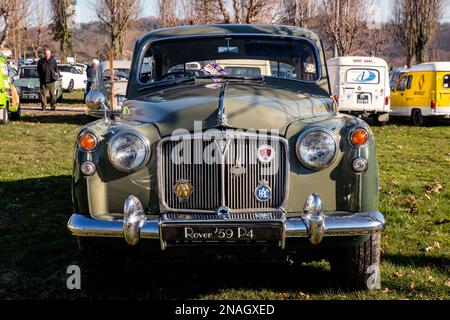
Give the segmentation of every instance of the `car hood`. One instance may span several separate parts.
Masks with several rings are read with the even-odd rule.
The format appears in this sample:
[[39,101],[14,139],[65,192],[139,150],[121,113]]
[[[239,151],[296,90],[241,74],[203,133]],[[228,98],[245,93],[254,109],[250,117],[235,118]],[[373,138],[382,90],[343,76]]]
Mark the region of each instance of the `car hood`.
[[[313,95],[293,90],[267,85],[262,82],[231,81],[227,82],[188,83],[159,89],[143,95],[136,99],[127,101],[123,109],[123,119],[154,123],[159,129],[161,136],[166,136],[172,134],[174,130],[184,129],[190,132],[200,128],[204,130],[216,127],[224,127],[261,130],[276,130],[283,135],[292,121],[316,117],[327,117],[332,116],[332,101],[330,97]],[[225,111],[226,115],[221,123],[221,109]]]
[[35,88],[40,86],[40,82],[38,78],[20,78],[22,79],[15,80],[12,84],[16,87]]

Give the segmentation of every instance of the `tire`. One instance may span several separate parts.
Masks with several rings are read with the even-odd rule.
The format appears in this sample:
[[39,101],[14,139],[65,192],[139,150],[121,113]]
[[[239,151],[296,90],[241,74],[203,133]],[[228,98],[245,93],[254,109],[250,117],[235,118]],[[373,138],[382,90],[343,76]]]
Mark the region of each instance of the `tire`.
[[81,273],[81,284],[82,296],[94,298],[104,294],[108,292],[110,288],[114,286],[114,277],[122,273],[124,262],[120,253],[115,253],[104,249],[104,246],[99,246],[96,238],[78,237],[78,241],[79,265]]
[[69,83],[68,87],[66,91],[69,93],[73,92],[74,88],[74,81],[72,78]]
[[22,111],[20,103],[16,112],[11,112],[11,117],[12,119],[18,121],[16,120],[20,120],[22,116]]
[[424,118],[420,109],[413,109],[411,113],[411,124],[414,126],[423,126],[424,124]]
[[381,236],[379,233],[371,235],[369,239],[362,244],[340,250],[335,250],[330,257],[330,262],[331,270],[337,280],[347,288],[354,289],[379,289],[381,276],[380,271]]
[[5,125],[7,124],[9,120],[8,115],[9,117],[8,112],[8,106],[5,106],[0,112],[2,112],[2,119],[0,121],[1,124]]

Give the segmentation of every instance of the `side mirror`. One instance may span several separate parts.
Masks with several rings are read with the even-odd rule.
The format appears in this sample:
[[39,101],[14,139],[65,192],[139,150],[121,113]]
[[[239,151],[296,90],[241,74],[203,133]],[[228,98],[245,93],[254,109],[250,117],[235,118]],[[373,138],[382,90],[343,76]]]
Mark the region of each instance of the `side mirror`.
[[101,110],[105,108],[105,104],[106,100],[105,96],[99,91],[95,89],[91,89],[87,95],[85,100],[89,110],[93,112]]

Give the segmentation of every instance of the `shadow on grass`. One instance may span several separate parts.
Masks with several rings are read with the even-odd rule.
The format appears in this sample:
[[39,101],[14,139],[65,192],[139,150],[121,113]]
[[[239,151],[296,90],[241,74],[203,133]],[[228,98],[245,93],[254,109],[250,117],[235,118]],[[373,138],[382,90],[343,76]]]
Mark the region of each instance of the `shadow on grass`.
[[40,115],[24,116],[19,120],[23,122],[38,123],[72,124],[81,126],[93,121],[89,116],[84,114],[64,115],[54,114],[56,115]]
[[65,282],[64,281],[66,269],[76,257],[76,251],[75,240],[66,232],[66,223],[72,212],[71,195],[71,176],[56,176],[50,177],[4,182],[0,182],[0,298],[15,299],[25,299],[57,297],[64,293]]
[[450,258],[445,256],[432,256],[425,254],[403,255],[405,254],[394,254],[384,253],[383,256],[383,260],[387,261],[393,264],[401,266],[414,268],[421,267],[431,267],[439,270],[440,272],[450,274]]

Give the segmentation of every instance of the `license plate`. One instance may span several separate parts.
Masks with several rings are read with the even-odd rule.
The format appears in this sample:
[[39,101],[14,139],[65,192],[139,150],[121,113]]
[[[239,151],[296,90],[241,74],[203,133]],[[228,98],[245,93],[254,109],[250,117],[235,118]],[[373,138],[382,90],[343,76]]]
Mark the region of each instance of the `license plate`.
[[38,95],[30,94],[24,94],[23,97],[23,99],[30,99],[30,100],[34,99],[38,99]]
[[357,103],[360,104],[369,104],[369,96],[366,94],[358,94],[357,97]]
[[277,242],[281,240],[282,236],[282,226],[279,224],[270,224],[266,223],[261,225],[255,224],[214,224],[166,224],[161,226],[162,234],[162,240],[167,241],[194,242],[249,242]]

